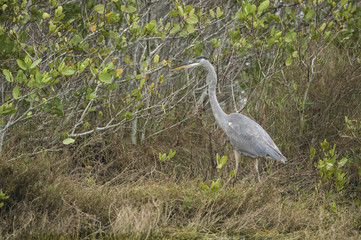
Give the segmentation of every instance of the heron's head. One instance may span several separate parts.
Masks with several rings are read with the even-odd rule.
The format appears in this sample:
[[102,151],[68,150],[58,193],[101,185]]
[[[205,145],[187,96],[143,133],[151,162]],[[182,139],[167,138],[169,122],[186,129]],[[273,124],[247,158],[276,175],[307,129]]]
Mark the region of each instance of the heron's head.
[[172,71],[184,68],[190,68],[198,66],[203,64],[204,63],[209,61],[206,57],[202,56],[199,56],[185,63],[170,69]]

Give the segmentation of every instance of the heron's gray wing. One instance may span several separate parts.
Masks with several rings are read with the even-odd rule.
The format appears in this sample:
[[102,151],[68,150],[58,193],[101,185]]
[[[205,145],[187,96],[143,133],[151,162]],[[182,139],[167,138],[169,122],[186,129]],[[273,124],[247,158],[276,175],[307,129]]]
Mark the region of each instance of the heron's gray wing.
[[228,116],[228,122],[226,130],[226,133],[235,149],[239,152],[247,156],[254,157],[269,157],[281,162],[283,162],[286,160],[273,141],[267,132],[257,123],[248,117],[237,113],[233,113]]

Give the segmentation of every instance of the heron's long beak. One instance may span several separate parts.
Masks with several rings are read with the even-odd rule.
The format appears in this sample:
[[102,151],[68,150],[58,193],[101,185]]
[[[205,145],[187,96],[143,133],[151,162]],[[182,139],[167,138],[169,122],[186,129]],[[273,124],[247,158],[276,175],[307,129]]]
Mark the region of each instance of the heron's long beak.
[[179,69],[188,68],[194,67],[199,65],[199,63],[195,62],[193,60],[186,62],[186,63],[179,66],[177,66],[173,68],[170,69],[170,71],[179,70]]

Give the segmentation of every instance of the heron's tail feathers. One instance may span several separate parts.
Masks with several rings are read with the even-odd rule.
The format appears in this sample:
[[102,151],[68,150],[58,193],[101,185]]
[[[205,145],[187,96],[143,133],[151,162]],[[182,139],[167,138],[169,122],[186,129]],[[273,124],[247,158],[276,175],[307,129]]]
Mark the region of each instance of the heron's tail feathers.
[[275,148],[270,147],[268,150],[267,154],[268,156],[269,157],[275,160],[285,164],[285,163],[287,160],[285,156],[284,157],[282,153],[281,153],[277,147]]

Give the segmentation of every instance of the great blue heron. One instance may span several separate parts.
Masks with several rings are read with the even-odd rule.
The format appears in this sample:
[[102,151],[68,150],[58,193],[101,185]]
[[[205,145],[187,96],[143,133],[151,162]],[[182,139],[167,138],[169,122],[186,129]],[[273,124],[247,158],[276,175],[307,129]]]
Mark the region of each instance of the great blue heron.
[[203,66],[208,72],[207,77],[208,91],[211,107],[216,121],[226,134],[230,140],[234,148],[235,159],[236,161],[235,178],[236,180],[240,154],[254,158],[256,158],[255,165],[259,182],[260,178],[258,168],[258,157],[270,158],[278,161],[282,163],[286,163],[286,159],[282,154],[269,135],[260,125],[245,115],[238,113],[227,114],[222,110],[216,97],[217,76],[214,68],[208,59],[203,56],[199,56],[179,66],[172,68],[170,71],[198,66]]

